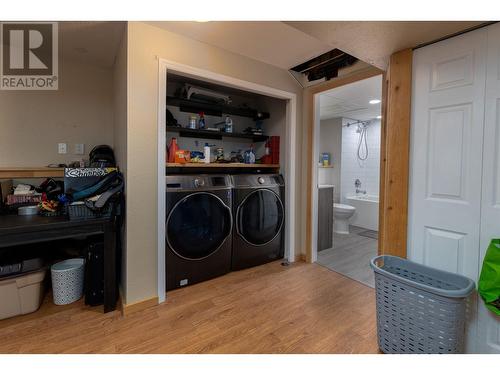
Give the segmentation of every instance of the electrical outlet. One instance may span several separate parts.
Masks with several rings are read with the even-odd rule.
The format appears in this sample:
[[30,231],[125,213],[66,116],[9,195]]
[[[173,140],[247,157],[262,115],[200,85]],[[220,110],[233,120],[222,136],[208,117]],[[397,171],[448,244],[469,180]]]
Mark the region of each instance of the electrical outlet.
[[84,144],[75,144],[74,147],[74,154],[81,155],[85,154],[84,153]]
[[61,154],[66,154],[67,152],[67,144],[65,143],[58,143],[58,153]]

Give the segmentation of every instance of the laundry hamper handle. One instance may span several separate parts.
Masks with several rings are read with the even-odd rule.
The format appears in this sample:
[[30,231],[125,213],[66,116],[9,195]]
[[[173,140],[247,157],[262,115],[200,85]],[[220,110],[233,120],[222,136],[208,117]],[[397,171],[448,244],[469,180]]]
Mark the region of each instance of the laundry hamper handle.
[[[422,265],[418,263],[397,257],[388,255],[381,255],[373,258],[370,262],[372,269],[376,272],[390,278],[398,280],[398,281],[417,288],[442,296],[456,298],[463,298],[468,296],[475,287],[474,281],[462,275],[455,274],[450,272],[433,269],[427,266]],[[430,270],[455,277],[460,277],[467,281],[467,284],[464,288],[455,290],[448,290],[431,286],[411,280],[385,270],[376,264],[378,260],[390,258],[402,260],[418,267],[419,268],[426,268]]]

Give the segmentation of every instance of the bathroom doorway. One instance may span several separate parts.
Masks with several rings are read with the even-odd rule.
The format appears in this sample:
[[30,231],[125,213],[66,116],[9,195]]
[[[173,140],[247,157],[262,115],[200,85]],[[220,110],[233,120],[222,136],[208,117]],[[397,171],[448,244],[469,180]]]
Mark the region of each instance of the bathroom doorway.
[[382,74],[319,93],[317,100],[319,123],[316,130],[317,170],[317,255],[316,262],[325,267],[369,286],[374,287],[373,273],[369,265],[370,260],[377,255],[378,242],[381,126],[382,112]]

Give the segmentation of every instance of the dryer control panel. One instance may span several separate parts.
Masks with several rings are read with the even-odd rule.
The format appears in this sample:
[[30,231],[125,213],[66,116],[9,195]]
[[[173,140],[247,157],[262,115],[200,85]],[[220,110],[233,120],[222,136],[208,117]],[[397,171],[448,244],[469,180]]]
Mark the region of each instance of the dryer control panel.
[[267,174],[269,175],[261,174],[252,175],[248,174],[243,175],[232,175],[234,187],[263,187],[284,186],[284,180],[282,175],[276,174]]
[[200,190],[215,190],[231,188],[233,187],[232,181],[230,175],[170,175],[166,177],[166,185],[167,191]]

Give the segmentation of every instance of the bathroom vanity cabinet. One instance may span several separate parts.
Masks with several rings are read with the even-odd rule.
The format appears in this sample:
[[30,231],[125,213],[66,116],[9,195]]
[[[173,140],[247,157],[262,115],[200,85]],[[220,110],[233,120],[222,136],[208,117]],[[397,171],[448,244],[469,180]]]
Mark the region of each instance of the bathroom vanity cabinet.
[[334,186],[319,186],[318,191],[318,251],[333,248],[333,202]]

